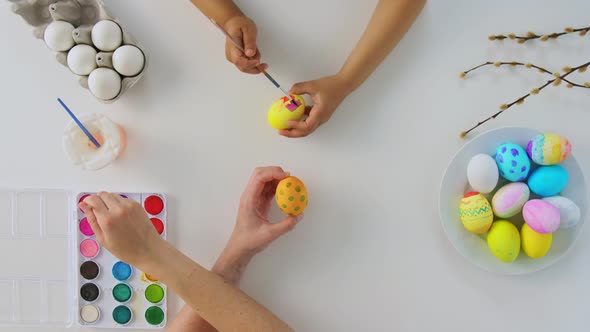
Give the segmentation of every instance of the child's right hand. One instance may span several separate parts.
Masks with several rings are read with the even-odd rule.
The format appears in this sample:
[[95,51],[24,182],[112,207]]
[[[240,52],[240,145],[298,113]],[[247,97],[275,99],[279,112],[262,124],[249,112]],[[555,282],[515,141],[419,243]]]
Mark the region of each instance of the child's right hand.
[[257,74],[261,72],[257,67],[259,65],[264,69],[266,69],[268,65],[260,63],[261,54],[256,45],[257,31],[255,23],[250,19],[243,15],[238,15],[232,17],[225,22],[224,29],[233,37],[235,41],[242,45],[245,51],[245,54],[240,50],[230,41],[226,40],[225,52],[227,60],[233,63],[240,71],[251,74]]

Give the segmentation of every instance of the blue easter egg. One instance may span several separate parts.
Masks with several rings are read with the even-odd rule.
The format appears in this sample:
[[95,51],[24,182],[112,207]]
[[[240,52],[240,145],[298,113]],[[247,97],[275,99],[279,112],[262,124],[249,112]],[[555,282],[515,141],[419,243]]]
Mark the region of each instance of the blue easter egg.
[[532,173],[528,181],[529,187],[533,193],[544,197],[553,196],[561,192],[567,185],[569,178],[567,171],[562,167],[558,165],[554,165],[552,166],[544,166],[537,169]]
[[531,164],[526,152],[521,146],[511,143],[505,143],[498,147],[496,155],[496,162],[498,166],[500,174],[502,177],[512,182],[519,182],[525,180],[529,173],[531,166]]

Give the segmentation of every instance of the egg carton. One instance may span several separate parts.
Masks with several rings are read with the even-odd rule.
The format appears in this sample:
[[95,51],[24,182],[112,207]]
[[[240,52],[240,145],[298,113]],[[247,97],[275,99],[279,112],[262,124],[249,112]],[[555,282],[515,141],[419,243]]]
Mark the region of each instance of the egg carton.
[[[88,30],[99,21],[104,20],[110,20],[115,22],[120,26],[123,33],[123,45],[133,45],[143,50],[136,40],[123,26],[118,19],[109,12],[102,0],[7,0],[11,3],[11,10],[16,14],[22,17],[33,29],[33,36],[44,41],[44,32],[48,25],[55,20],[59,20],[68,21],[77,28],[81,27],[81,30]],[[125,92],[139,81],[143,75],[147,67],[148,59],[144,51],[145,64],[141,72],[137,75],[133,77],[123,77],[122,80],[121,90],[115,98],[108,100],[104,100],[97,98],[101,102],[109,104],[114,102],[120,98]],[[58,62],[69,69],[67,62],[67,52],[54,52]],[[98,66],[113,68],[109,57],[112,53],[105,52],[106,57]],[[78,80],[81,86],[89,90],[88,85],[88,76],[79,76]],[[82,43],[77,40],[76,44]]]

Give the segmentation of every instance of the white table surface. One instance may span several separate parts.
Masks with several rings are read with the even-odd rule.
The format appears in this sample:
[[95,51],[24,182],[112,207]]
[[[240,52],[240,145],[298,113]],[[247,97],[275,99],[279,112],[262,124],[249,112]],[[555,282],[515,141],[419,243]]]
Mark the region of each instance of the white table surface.
[[[307,139],[288,139],[278,136],[266,122],[266,109],[281,94],[262,77],[242,75],[223,59],[223,36],[187,1],[104,1],[145,48],[151,62],[144,79],[115,104],[104,106],[78,85],[74,75],[57,63],[42,41],[35,39],[25,22],[10,12],[7,1],[0,2],[0,83],[2,99],[0,184],[9,188],[58,188],[71,190],[158,191],[170,194],[170,241],[201,264],[210,267],[227,240],[233,226],[239,197],[254,166],[280,165],[305,181],[311,197],[304,221],[253,260],[243,280],[242,289],[300,331],[556,331],[586,331],[590,304],[590,235],[587,224],[577,244],[563,260],[547,270],[530,275],[507,277],[483,272],[461,257],[446,239],[438,219],[437,198],[441,176],[452,155],[464,144],[457,133],[548,79],[532,70],[488,67],[464,81],[458,79],[458,72],[486,60],[527,60],[555,70],[589,61],[590,37],[565,36],[554,42],[522,44],[488,42],[490,33],[558,31],[567,26],[587,26],[590,1],[558,1],[430,1],[406,37],[372,77],[343,103],[331,121]],[[296,2],[255,0],[238,2],[259,25],[259,45],[271,71],[285,86],[335,73],[360,36],[377,1],[305,0]],[[590,166],[589,91],[551,87],[482,128],[486,130],[503,126],[527,126],[564,134],[573,142],[574,153],[585,170]],[[83,172],[70,165],[61,149],[61,134],[68,120],[54,99],[60,95],[78,113],[103,112],[124,127],[129,135],[128,150],[115,164],[99,172]],[[169,302],[171,313],[179,310],[182,302],[173,296]],[[4,331],[40,331],[34,328],[0,328]],[[24,254],[5,259],[21,259]]]

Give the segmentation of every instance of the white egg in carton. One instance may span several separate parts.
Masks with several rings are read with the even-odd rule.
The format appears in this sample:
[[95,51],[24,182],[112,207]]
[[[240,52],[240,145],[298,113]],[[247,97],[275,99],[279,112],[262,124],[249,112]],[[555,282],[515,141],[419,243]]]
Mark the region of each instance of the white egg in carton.
[[11,10],[22,17],[28,24],[34,28],[33,33],[36,38],[44,40],[49,48],[55,52],[57,61],[71,70],[74,74],[78,75],[80,85],[89,90],[100,102],[111,103],[120,98],[123,93],[137,83],[144,74],[147,63],[147,57],[135,40],[122,26],[118,20],[108,12],[102,0],[8,0],[12,3]]

